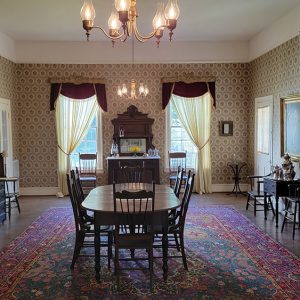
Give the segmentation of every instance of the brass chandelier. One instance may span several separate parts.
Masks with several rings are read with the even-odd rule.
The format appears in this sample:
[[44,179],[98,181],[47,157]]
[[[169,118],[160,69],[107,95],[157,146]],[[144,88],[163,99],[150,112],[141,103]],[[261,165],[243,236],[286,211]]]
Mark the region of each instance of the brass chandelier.
[[172,40],[173,31],[176,27],[180,11],[176,0],[169,0],[166,6],[162,3],[158,3],[158,7],[152,22],[153,30],[149,35],[143,36],[139,31],[137,25],[137,20],[138,14],[136,6],[136,0],[115,0],[114,5],[115,6],[108,20],[108,33],[101,26],[94,26],[94,21],[96,14],[92,1],[93,0],[84,0],[84,2],[80,13],[83,25],[83,27],[86,31],[87,40],[89,41],[90,31],[95,28],[99,29],[111,40],[114,46],[115,41],[120,41],[125,42],[129,36],[135,37],[140,42],[144,42],[154,37],[156,38],[157,46],[159,46],[160,39],[163,35],[164,28],[169,29],[169,39]]
[[[133,100],[139,99],[138,98],[138,97],[136,89],[137,83],[135,79],[131,79],[130,89],[130,93],[128,93],[128,90],[125,83],[124,83],[120,86],[118,86],[117,91],[117,95],[122,98],[127,98]],[[140,98],[141,97],[145,97],[149,94],[149,90],[147,86],[141,82],[140,81],[139,89],[138,89]],[[135,72],[134,69],[134,37],[131,37],[132,41],[132,70],[133,76]]]

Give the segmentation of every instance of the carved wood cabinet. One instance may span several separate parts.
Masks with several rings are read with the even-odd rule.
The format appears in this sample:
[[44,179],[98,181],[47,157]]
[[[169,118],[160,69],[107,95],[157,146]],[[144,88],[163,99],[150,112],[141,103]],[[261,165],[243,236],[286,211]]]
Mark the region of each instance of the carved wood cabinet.
[[132,105],[127,108],[127,111],[122,114],[118,114],[118,117],[112,120],[114,128],[113,140],[118,145],[119,153],[119,157],[107,157],[108,175],[108,184],[113,184],[113,173],[121,166],[127,165],[142,166],[148,169],[152,169],[156,184],[160,184],[160,177],[159,166],[160,158],[159,156],[153,157],[148,157],[147,154],[148,150],[153,146],[152,143],[153,136],[152,131],[152,126],[154,122],[154,119],[148,118],[148,114],[141,113],[135,106]]
[[150,147],[152,147],[152,141],[153,137],[152,130],[152,124],[154,123],[154,119],[148,118],[148,114],[141,113],[135,106],[132,105],[127,108],[127,111],[122,114],[118,114],[118,117],[112,120],[112,123],[114,127],[114,131],[113,138],[115,142],[118,146],[120,156],[141,155],[147,152]]

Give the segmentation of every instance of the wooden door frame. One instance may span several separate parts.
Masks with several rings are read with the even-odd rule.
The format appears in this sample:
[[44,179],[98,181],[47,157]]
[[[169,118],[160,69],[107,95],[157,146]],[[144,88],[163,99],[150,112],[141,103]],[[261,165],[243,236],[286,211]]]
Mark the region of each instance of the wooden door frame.
[[267,96],[266,96],[255,98],[255,116],[254,123],[255,121],[254,128],[254,173],[256,173],[257,169],[257,158],[256,154],[257,144],[257,111],[258,105],[265,102],[267,104],[269,104],[271,101],[272,109],[271,113],[272,119],[271,128],[271,132],[270,137],[271,135],[270,156],[271,164],[273,164],[273,160],[274,150],[273,144],[274,122],[274,99],[273,95],[269,95]]

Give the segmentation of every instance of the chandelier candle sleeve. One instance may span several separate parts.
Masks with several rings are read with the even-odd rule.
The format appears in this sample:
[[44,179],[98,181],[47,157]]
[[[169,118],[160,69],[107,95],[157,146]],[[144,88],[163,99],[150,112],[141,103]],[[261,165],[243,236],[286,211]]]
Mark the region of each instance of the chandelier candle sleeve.
[[151,33],[145,36],[140,33],[137,26],[137,22],[138,12],[136,6],[137,0],[114,0],[114,7],[108,21],[108,32],[100,26],[94,26],[94,21],[96,14],[92,0],[84,0],[84,2],[80,14],[82,21],[84,30],[86,31],[87,40],[89,41],[90,31],[95,28],[100,29],[106,36],[112,40],[113,44],[117,40],[124,42],[131,36],[135,37],[140,42],[144,42],[154,37],[157,39],[157,45],[159,45],[160,40],[163,35],[164,28],[168,28],[169,32],[170,42],[172,39],[173,31],[176,27],[180,12],[177,2],[177,0],[169,0],[165,8],[163,3],[158,4],[156,13],[152,22],[153,30]]

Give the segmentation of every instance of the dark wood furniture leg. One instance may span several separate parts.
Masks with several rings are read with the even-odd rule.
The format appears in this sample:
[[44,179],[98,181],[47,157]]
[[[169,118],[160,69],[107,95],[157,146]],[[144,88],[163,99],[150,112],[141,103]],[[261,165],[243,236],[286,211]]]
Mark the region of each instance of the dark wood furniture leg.
[[276,201],[275,213],[276,221],[276,228],[278,228],[278,214],[279,206],[278,208],[279,204],[278,206],[279,202],[279,196],[276,195],[275,199]]
[[267,219],[267,194],[268,193],[264,192],[264,217],[266,221]]
[[163,277],[165,281],[167,280],[168,276],[168,236],[167,232],[168,232],[167,226],[164,226],[163,229],[163,236],[162,240],[163,252]]
[[94,239],[95,249],[95,277],[97,282],[100,282],[100,225],[96,222],[94,226],[95,235]]

